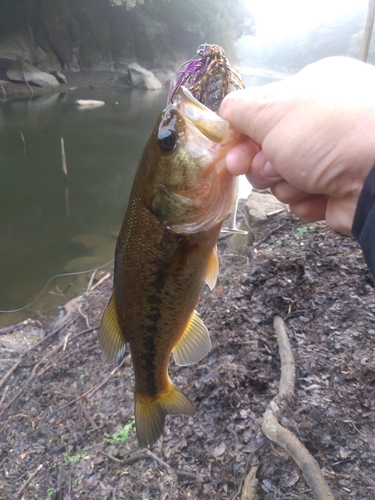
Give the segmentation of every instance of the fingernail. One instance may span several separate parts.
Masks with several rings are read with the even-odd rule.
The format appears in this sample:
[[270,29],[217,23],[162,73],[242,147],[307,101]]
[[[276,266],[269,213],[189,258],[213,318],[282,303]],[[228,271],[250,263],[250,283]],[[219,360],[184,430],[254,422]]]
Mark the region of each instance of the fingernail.
[[281,176],[278,173],[269,161],[267,160],[263,168],[263,174],[266,178],[271,179],[276,178]]

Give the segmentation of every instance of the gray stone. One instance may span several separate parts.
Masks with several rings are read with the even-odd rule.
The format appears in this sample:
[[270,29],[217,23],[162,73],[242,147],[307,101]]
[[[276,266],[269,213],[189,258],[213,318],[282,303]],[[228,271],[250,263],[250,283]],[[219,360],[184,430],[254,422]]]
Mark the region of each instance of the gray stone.
[[245,204],[245,215],[248,225],[252,229],[257,228],[267,221],[273,215],[287,210],[287,206],[279,201],[269,192],[259,191],[253,190]]
[[26,81],[31,84],[42,87],[47,87],[51,86],[55,87],[59,86],[58,80],[52,75],[48,73],[42,71],[28,63],[16,59],[10,66],[7,72],[7,77],[12,81],[18,82],[22,82]]
[[139,88],[143,88],[149,90],[158,90],[162,88],[162,84],[155,76],[151,71],[149,71],[142,67],[137,63],[132,63],[128,65],[128,72],[129,78],[133,86]]
[[54,70],[50,72],[58,81],[60,83],[67,84],[67,79],[65,75],[61,72],[56,70]]

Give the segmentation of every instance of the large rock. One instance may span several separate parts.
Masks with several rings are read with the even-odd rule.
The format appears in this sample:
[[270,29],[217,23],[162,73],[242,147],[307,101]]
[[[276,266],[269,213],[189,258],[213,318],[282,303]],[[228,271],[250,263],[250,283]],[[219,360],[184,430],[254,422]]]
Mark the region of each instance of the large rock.
[[277,200],[275,196],[269,192],[265,191],[259,191],[253,190],[245,205],[245,215],[249,229],[256,229],[269,220],[270,216],[280,213],[284,211],[287,212],[287,206]]
[[55,76],[48,73],[42,71],[28,63],[16,59],[10,66],[7,72],[7,77],[12,81],[19,82],[23,82],[25,81],[31,84],[42,87],[47,87],[51,86],[55,87],[59,86],[59,83]]
[[151,71],[147,70],[139,65],[139,64],[134,62],[128,65],[128,71],[129,79],[133,87],[142,88],[149,90],[157,90],[162,88],[161,82],[155,76]]
[[228,248],[237,252],[246,251],[246,247],[252,244],[255,240],[255,232],[273,216],[283,212],[287,213],[287,206],[276,199],[270,192],[265,190],[263,191],[252,190],[252,191],[245,204],[242,211],[246,222],[241,224],[240,229],[248,230],[248,234],[233,234],[228,243]]

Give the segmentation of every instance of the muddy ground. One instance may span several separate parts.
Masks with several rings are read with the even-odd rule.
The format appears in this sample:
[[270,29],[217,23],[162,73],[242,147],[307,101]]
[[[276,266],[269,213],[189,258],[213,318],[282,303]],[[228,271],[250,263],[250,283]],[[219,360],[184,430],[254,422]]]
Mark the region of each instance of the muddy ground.
[[130,355],[126,356],[123,365],[116,369],[107,362],[99,347],[96,330],[111,291],[111,277],[76,301],[59,323],[38,330],[45,338],[38,344],[25,344],[31,324],[1,337],[9,339],[24,336],[24,342],[0,348],[0,423],[0,498],[70,499],[183,500],[240,499],[244,480],[250,469],[256,466],[257,499],[313,499],[310,489],[298,468],[285,451],[265,438],[261,430],[262,416],[268,404],[278,391],[280,360],[272,322],[277,313],[285,320],[296,361],[295,396],[280,422],[295,434],[317,460],[336,499],[370,500],[375,498],[375,315],[374,282],[364,263],[360,248],[352,238],[337,234],[324,224],[305,225],[288,213],[275,215],[256,232],[254,243],[238,251],[229,250],[227,237],[219,242],[221,270],[218,283],[212,293],[205,287],[198,308],[211,333],[213,348],[207,357],[195,365],[181,368],[170,362],[170,377],[196,406],[195,416],[167,416],[164,435],[150,453],[139,449],[133,425],[133,377]]

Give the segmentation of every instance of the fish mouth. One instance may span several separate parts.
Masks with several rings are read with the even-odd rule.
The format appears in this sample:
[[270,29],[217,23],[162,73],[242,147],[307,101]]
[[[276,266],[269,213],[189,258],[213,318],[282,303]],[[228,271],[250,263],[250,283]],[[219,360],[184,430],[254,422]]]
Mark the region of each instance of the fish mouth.
[[177,109],[183,117],[192,123],[206,138],[215,143],[221,143],[221,144],[229,142],[234,139],[238,139],[239,133],[230,127],[229,123],[221,118],[220,116],[208,108],[196,99],[186,87],[181,86],[178,91],[174,100]]

